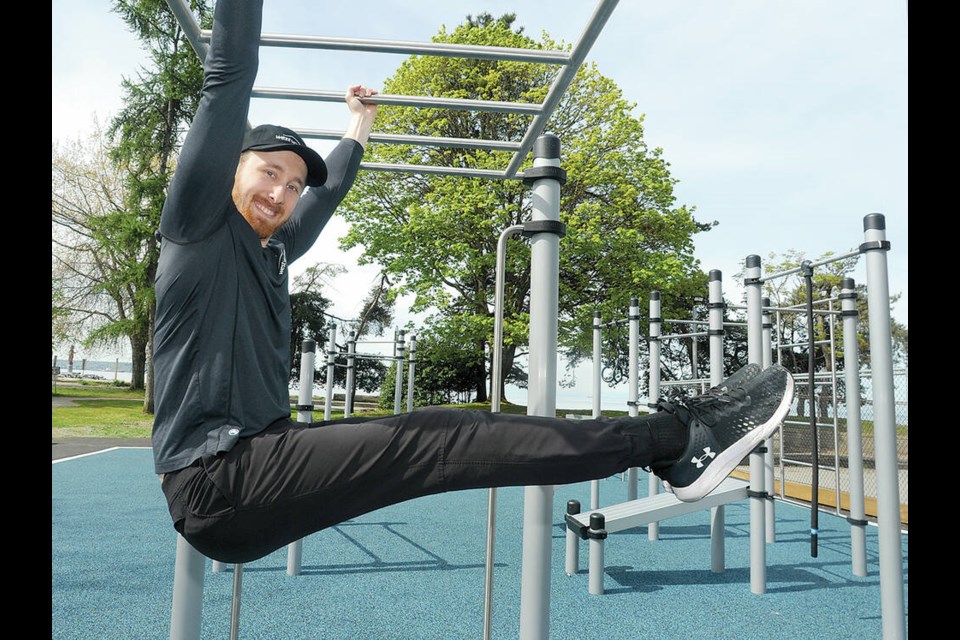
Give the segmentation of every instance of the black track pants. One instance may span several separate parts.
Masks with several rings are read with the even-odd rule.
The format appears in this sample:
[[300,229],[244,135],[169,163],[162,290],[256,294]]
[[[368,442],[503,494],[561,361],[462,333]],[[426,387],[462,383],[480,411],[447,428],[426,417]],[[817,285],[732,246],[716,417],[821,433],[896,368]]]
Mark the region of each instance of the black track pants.
[[202,458],[189,467],[164,475],[162,485],[176,529],[204,556],[226,563],[250,562],[317,531],[388,505],[432,494],[463,489],[564,484],[608,477],[632,467],[646,467],[657,458],[648,417],[576,420],[460,410],[431,408],[383,418],[357,418],[308,424],[285,420],[278,421],[261,433],[241,440],[231,451]]

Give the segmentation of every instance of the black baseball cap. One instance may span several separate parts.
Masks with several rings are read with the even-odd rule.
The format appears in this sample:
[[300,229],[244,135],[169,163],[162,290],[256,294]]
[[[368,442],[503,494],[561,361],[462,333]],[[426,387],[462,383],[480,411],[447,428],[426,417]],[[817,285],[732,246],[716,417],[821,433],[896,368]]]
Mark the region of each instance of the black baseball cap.
[[304,140],[295,132],[290,129],[276,125],[264,124],[256,127],[247,132],[244,138],[242,150],[271,151],[289,150],[298,154],[304,161],[308,170],[306,185],[312,187],[318,187],[324,184],[327,178],[327,171],[325,163],[321,156],[314,150],[305,144]]

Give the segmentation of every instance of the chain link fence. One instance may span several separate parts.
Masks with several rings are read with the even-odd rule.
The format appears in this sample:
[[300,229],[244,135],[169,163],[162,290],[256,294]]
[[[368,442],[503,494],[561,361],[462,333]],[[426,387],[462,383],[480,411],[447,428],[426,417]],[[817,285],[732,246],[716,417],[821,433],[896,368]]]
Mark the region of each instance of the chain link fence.
[[[809,504],[813,504],[813,483],[815,462],[817,474],[817,504],[842,516],[848,514],[852,478],[849,467],[850,445],[848,435],[844,371],[814,374],[814,400],[810,401],[808,374],[794,374],[796,393],[791,411],[773,440],[775,493],[780,498]],[[864,505],[866,518],[876,521],[878,492],[875,462],[875,445],[873,411],[874,402],[871,371],[860,371],[861,403],[860,410]],[[908,415],[907,367],[893,369],[893,375],[901,524],[908,525]],[[701,394],[707,385],[704,381],[679,381],[665,383],[664,397]],[[744,478],[749,478],[749,462],[747,458],[734,474]],[[814,457],[814,423],[816,427],[816,461]],[[811,421],[811,403],[816,418]]]
[[[816,475],[818,487],[818,504],[839,514],[848,514],[852,478],[849,469],[850,443],[842,384],[818,374],[815,378],[814,419],[810,418],[809,379],[807,375],[796,375],[797,391],[792,411],[774,440],[775,480],[777,496],[813,504],[812,488],[814,475],[814,423],[816,427]],[[860,443],[863,461],[863,487],[866,517],[876,519],[878,492],[875,459],[875,439],[873,413],[874,398],[870,371],[860,371],[861,399],[861,434]],[[894,369],[894,397],[901,524],[908,525],[908,413],[907,368]],[[841,371],[836,378],[843,380]]]

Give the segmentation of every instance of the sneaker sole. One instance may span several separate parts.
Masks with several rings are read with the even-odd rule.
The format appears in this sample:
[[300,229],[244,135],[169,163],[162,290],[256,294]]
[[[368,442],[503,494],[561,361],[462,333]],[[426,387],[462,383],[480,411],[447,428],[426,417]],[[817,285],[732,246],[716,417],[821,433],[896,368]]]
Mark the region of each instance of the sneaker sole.
[[686,502],[694,502],[709,494],[738,466],[739,462],[764,441],[775,433],[786,416],[792,403],[794,394],[794,382],[792,376],[788,375],[786,389],[779,405],[769,420],[720,453],[696,481],[685,487],[671,487],[667,488],[680,500]]

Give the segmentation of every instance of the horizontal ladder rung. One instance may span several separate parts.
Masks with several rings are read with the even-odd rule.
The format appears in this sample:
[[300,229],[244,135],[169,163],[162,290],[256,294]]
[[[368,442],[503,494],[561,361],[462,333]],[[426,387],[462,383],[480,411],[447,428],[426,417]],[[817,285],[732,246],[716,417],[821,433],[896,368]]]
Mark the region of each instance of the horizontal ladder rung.
[[[446,98],[438,97],[379,94],[361,100],[365,103],[403,106],[506,113],[530,114],[535,115],[543,111],[542,104],[491,101],[485,100]],[[326,102],[341,102],[345,99],[342,91],[293,89],[254,87],[251,93],[252,98],[308,100]]]
[[[370,142],[390,144],[404,144],[439,147],[462,148],[475,148],[506,151],[518,151],[521,143],[517,142],[477,139],[439,137],[408,135],[371,133],[369,137]],[[304,138],[339,140],[344,136],[345,131],[309,129],[300,129],[296,132]]]
[[[390,172],[431,174],[500,179],[508,178],[505,171],[474,169],[459,167],[450,167],[409,164],[372,163],[361,163],[360,168],[366,170]],[[523,173],[517,174],[516,178],[521,180]]]
[[[376,52],[381,53],[412,54],[493,60],[502,60],[559,65],[567,65],[571,59],[571,53],[559,50],[547,50],[445,43],[350,38],[340,37],[281,34],[261,34],[260,46]],[[208,44],[211,37],[211,30],[200,30],[200,40]]]

